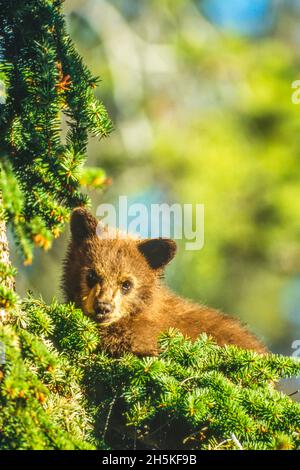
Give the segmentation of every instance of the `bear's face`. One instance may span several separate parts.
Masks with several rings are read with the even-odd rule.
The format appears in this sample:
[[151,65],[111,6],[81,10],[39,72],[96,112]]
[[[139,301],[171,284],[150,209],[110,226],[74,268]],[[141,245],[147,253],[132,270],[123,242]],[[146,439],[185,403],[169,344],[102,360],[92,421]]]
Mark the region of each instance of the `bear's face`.
[[80,208],[74,210],[71,218],[72,248],[71,252],[74,260],[74,265],[78,267],[74,272],[74,276],[79,276],[79,291],[77,298],[84,313],[98,322],[103,326],[108,326],[126,317],[136,315],[150,306],[155,299],[161,275],[165,266],[173,257],[176,251],[176,243],[169,239],[157,239],[137,240],[132,238],[121,236],[115,231],[115,238],[108,237],[108,233],[87,210]]

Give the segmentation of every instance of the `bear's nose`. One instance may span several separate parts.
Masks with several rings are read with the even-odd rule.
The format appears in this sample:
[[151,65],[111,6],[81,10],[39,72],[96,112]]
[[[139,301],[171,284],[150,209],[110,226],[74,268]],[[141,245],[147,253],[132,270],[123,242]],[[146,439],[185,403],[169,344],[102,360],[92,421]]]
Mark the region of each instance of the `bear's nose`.
[[94,307],[95,312],[97,316],[101,316],[109,314],[112,310],[112,305],[108,302],[100,301],[96,301]]

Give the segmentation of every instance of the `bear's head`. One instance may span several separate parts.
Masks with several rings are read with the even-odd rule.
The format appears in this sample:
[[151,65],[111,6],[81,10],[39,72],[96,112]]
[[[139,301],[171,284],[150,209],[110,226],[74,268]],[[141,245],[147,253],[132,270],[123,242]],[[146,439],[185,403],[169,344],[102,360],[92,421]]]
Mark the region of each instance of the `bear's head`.
[[140,240],[125,236],[117,231],[109,231],[89,212],[83,208],[78,208],[73,211],[71,218],[71,232],[72,238],[65,263],[63,286],[68,300],[74,301],[90,317],[104,326],[108,326],[121,319],[145,310],[154,302],[159,294],[160,282],[165,266],[169,263],[176,253],[176,244],[172,239],[162,238]]

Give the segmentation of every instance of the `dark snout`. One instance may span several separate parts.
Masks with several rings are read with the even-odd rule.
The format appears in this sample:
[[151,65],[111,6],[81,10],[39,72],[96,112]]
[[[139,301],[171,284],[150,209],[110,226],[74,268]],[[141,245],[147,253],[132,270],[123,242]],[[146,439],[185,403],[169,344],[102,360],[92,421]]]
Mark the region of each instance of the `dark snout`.
[[113,308],[112,304],[108,302],[104,301],[100,301],[96,299],[94,303],[94,309],[96,316],[97,319],[102,319],[107,315],[112,312]]

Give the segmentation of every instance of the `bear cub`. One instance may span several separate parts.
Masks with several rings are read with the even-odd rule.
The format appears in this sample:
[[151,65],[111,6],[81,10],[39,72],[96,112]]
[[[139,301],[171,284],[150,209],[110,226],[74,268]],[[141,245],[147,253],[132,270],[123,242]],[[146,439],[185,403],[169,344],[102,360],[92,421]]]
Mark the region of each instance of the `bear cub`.
[[196,339],[198,335],[204,332],[213,337],[219,345],[232,344],[262,353],[266,352],[265,346],[237,320],[211,308],[193,303],[174,294],[165,287],[162,282],[163,270],[176,254],[176,245],[173,240],[162,238],[142,240],[119,236],[109,238],[108,232],[100,225],[95,217],[84,208],[78,208],[73,211],[71,219],[71,238],[64,264],[63,287],[67,301],[73,301],[85,314],[98,323],[102,347],[116,358],[125,352],[131,352],[139,356],[154,355],[158,353],[157,339],[160,333],[172,327],[177,329],[192,340]]

